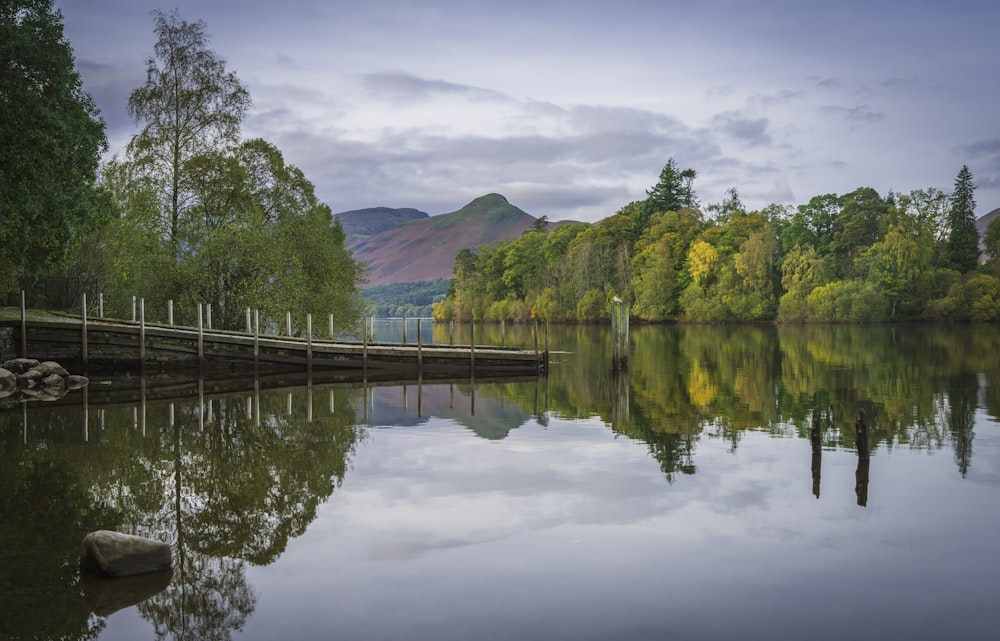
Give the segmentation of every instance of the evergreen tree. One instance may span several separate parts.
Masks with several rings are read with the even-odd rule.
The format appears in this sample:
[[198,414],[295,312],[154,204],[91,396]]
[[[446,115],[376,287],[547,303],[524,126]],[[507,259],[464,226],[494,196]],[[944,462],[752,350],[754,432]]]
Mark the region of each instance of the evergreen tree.
[[955,180],[955,188],[950,200],[948,215],[949,236],[946,248],[946,260],[949,267],[963,273],[974,270],[979,263],[980,253],[978,232],[975,225],[975,215],[974,186],[971,172],[964,164]]

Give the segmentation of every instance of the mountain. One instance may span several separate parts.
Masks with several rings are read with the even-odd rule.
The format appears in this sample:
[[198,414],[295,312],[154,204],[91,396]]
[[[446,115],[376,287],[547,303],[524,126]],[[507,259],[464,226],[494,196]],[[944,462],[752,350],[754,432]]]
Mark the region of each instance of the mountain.
[[334,214],[334,218],[339,219],[350,244],[355,244],[367,238],[415,220],[425,219],[429,217],[427,213],[411,208],[394,209],[387,207],[376,207],[349,211]]
[[368,237],[353,246],[354,256],[368,265],[369,287],[391,283],[435,280],[452,276],[455,258],[460,250],[517,237],[524,231],[531,228],[536,219],[507,201],[503,195],[489,194],[474,200],[459,210],[449,213],[417,219]]
[[989,223],[1000,214],[1000,208],[997,208],[980,217],[976,221],[976,227],[981,239],[985,236]]

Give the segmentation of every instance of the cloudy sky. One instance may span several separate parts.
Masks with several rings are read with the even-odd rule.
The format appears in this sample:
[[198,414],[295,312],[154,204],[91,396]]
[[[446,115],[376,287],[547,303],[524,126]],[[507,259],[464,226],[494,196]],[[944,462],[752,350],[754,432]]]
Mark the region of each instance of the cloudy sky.
[[1000,206],[1000,57],[995,46],[1000,4],[992,0],[837,1],[833,2],[706,0],[532,0],[281,0],[56,0],[86,88],[94,96],[108,125],[111,153],[121,152],[136,128],[126,112],[128,94],[142,83],[154,43],[152,10],[178,10],[183,20],[205,21],[213,49],[248,87],[254,102],[243,135],[268,139],[316,185],[319,196],[337,212],[372,206],[414,207],[432,214],[454,211],[480,195],[496,191],[532,215],[595,221],[644,196],[669,158],[698,172],[695,187],[703,205],[720,202],[728,188],[735,187],[747,207],[803,203],[816,195],[870,186],[882,193],[935,187],[949,191],[960,168],[967,163],[976,181],[977,216]]

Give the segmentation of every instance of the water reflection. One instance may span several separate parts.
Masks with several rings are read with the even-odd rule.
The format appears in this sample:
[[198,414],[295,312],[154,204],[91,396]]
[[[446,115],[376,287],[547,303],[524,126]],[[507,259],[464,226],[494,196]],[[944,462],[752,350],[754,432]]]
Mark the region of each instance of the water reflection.
[[[24,614],[4,618],[5,638],[95,638],[103,627],[104,615],[139,601],[138,611],[154,625],[158,638],[228,639],[255,609],[256,597],[245,576],[248,565],[267,565],[279,557],[290,539],[300,536],[345,475],[352,454],[363,434],[358,418],[356,389],[329,389],[321,402],[310,385],[304,388],[260,390],[214,395],[205,391],[206,381],[194,382],[199,395],[175,400],[150,400],[144,379],[136,389],[119,380],[108,393],[129,400],[95,405],[92,392],[83,407],[35,406],[1,414],[0,510],[18,519],[5,519],[0,534],[4,575],[5,610]],[[113,529],[171,542],[176,562],[171,577],[147,577],[109,582],[78,575],[75,562],[83,536],[94,529]],[[67,618],[38,617],[39,609],[67,612]]]
[[[635,329],[628,371],[616,374],[610,366],[610,343],[606,328],[552,328],[552,370],[545,379],[374,385],[316,380],[180,381],[153,377],[93,384],[86,394],[50,405],[18,404],[0,410],[0,514],[16,516],[0,523],[0,592],[6,602],[0,637],[87,639],[99,637],[109,613],[133,603],[162,639],[229,639],[251,619],[260,599],[247,575],[251,567],[272,565],[303,534],[346,477],[356,451],[371,429],[461,425],[470,438],[501,441],[554,419],[599,418],[612,431],[648,451],[663,477],[679,491],[692,475],[719,474],[698,457],[707,442],[737,452],[750,431],[809,443],[811,493],[820,499],[825,452],[857,453],[852,503],[865,507],[886,492],[882,483],[870,494],[870,466],[880,469],[879,455],[895,448],[953,451],[957,475],[966,476],[974,469],[973,447],[977,407],[998,417],[1000,341],[993,327],[643,327]],[[114,529],[168,541],[174,546],[176,567],[166,583],[154,576],[142,585],[95,583],[79,575],[75,561],[82,536],[95,529]],[[507,327],[503,338],[508,344],[530,338],[530,328]],[[823,503],[850,489],[848,479],[825,489]],[[803,458],[795,458],[797,489],[806,478]],[[495,339],[489,327],[477,330],[485,343]]]

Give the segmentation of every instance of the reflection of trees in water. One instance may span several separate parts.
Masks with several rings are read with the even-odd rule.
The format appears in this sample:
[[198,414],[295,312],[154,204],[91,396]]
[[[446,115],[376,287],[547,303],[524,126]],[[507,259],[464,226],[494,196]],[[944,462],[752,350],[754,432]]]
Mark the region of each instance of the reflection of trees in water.
[[[92,615],[90,606],[77,587],[79,546],[85,534],[114,519],[117,515],[105,505],[93,500],[75,462],[78,448],[51,448],[30,444],[22,449],[11,441],[0,440],[0,544],[0,594],[3,600],[3,614],[0,618],[0,639],[56,639],[75,640],[96,639],[105,627],[104,620]],[[4,429],[4,436],[12,436],[13,430]]]
[[140,473],[107,488],[128,507],[128,498],[149,493],[148,483],[157,484],[161,500],[156,510],[145,512],[141,530],[170,535],[175,547],[175,573],[170,587],[139,608],[153,622],[159,635],[182,639],[228,639],[233,630],[239,630],[257,602],[244,576],[247,563],[262,565],[275,561],[291,538],[301,535],[316,516],[316,510],[342,480],[360,435],[352,399],[345,392],[331,393],[327,410],[315,409],[312,396],[299,389],[297,399],[287,392],[219,398],[187,405],[168,413],[175,417],[172,425],[160,407],[153,423],[162,427],[153,431],[144,447],[145,463],[129,468]]
[[44,426],[44,445],[34,449],[14,439],[30,440],[12,427],[11,414],[0,415],[2,435],[0,454],[0,509],[19,518],[5,519],[0,527],[0,593],[5,595],[2,629],[12,631],[3,638],[95,638],[103,627],[103,619],[94,616],[78,588],[77,556],[83,535],[95,529],[114,529],[172,542],[175,567],[168,587],[139,606],[140,613],[152,622],[159,638],[196,639],[226,639],[243,626],[257,601],[246,579],[247,564],[271,564],[284,550],[289,540],[302,534],[345,475],[349,460],[362,434],[354,407],[360,399],[360,390],[339,390],[313,394],[311,389],[231,395],[207,400],[97,408],[91,405],[88,415],[100,415],[86,441],[80,439],[80,411],[39,411],[33,422]]
[[232,631],[241,630],[256,605],[256,597],[245,579],[246,563],[238,560],[195,554],[187,554],[178,560],[173,579],[166,589],[138,606],[143,617],[152,622],[157,639],[171,639],[197,641],[229,640]]
[[613,379],[607,350],[580,351],[572,356],[572,368],[553,368],[554,390],[569,389],[553,393],[551,410],[559,413],[567,403],[572,412],[587,415],[579,399],[592,398],[591,409],[617,430],[648,442],[672,475],[691,450],[693,441],[675,437],[685,435],[726,439],[735,449],[746,430],[809,438],[809,414],[817,406],[831,415],[823,439],[823,446],[856,450],[854,418],[861,409],[871,418],[872,449],[906,446],[919,449],[954,448],[957,466],[964,475],[970,466],[979,377],[986,381],[985,404],[996,417],[1000,412],[1000,396],[988,383],[998,377],[1000,338],[993,326],[850,326],[846,325],[766,326],[680,326],[638,326],[633,332],[626,393]]
[[973,431],[975,420],[975,411],[977,403],[978,383],[976,374],[972,372],[965,372],[953,377],[949,384],[949,407],[948,426],[954,449],[955,461],[962,476],[966,476],[969,470],[972,454]]

